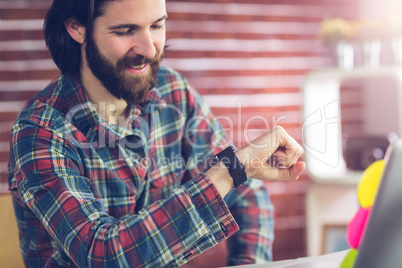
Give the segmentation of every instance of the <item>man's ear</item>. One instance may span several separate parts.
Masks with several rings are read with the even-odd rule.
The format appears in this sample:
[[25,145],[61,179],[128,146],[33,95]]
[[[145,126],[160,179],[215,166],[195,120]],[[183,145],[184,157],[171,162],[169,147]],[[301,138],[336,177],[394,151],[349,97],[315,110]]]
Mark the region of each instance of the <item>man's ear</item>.
[[72,18],[68,18],[64,23],[66,29],[70,36],[77,42],[81,44],[83,44],[85,41],[85,26],[84,26],[77,21],[76,19]]

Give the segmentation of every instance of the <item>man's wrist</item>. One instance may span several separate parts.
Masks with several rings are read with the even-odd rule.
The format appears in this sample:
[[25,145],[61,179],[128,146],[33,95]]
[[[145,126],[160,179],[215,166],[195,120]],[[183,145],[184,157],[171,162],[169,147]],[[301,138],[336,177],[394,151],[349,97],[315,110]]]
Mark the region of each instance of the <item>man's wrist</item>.
[[214,165],[209,169],[205,172],[205,175],[209,177],[211,182],[213,183],[218,192],[221,196],[223,198],[225,197],[228,192],[232,189],[233,189],[233,180],[230,175],[227,169],[223,163],[219,162]]
[[231,146],[228,147],[216,155],[215,154],[214,159],[223,163],[226,167],[229,173],[233,180],[234,189],[235,188],[236,188],[242,184],[247,180],[247,176],[245,170],[245,168],[239,159],[236,153],[235,154],[236,150]]

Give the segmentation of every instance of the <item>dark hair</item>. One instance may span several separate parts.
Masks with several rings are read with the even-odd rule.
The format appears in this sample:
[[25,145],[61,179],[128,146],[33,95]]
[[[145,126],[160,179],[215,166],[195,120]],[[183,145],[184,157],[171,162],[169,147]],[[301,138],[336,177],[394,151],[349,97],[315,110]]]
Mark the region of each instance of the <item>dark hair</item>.
[[64,22],[69,18],[74,18],[79,23],[86,27],[86,39],[92,34],[93,28],[93,20],[105,13],[103,8],[107,3],[116,0],[53,0],[52,4],[46,16],[43,28],[46,44],[50,52],[55,63],[64,75],[77,76],[79,75],[81,60],[81,45],[71,38],[65,27]]

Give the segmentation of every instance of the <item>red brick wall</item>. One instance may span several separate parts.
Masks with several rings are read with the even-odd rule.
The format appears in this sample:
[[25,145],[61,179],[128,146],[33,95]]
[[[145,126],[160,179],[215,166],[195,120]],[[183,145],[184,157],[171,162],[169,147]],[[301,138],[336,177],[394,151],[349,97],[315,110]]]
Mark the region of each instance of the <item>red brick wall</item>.
[[[358,4],[355,0],[338,1],[318,0],[268,0],[200,1],[168,1],[169,19],[168,28],[169,48],[166,54],[166,63],[174,67],[186,75],[190,82],[204,97],[210,104],[216,115],[222,117],[221,121],[225,128],[233,130],[230,136],[236,146],[242,146],[250,138],[276,123],[281,125],[300,142],[302,119],[300,90],[305,74],[313,70],[333,65],[326,47],[319,42],[316,37],[322,18],[329,17],[357,18]],[[305,194],[310,182],[305,174],[298,182],[272,182],[267,184],[275,207],[275,231],[274,256],[275,260],[306,256],[305,225]],[[341,89],[343,129],[349,131],[358,131],[360,123],[358,116],[360,102],[359,95],[360,85],[348,81]],[[249,135],[244,135],[244,130],[248,130]]]
[[[300,142],[301,136],[301,98],[300,87],[307,72],[332,65],[324,46],[316,39],[320,21],[326,17],[356,18],[358,11],[358,0],[222,0],[174,1],[168,0],[167,6],[169,14],[167,35],[169,47],[166,53],[165,64],[169,65],[186,75],[190,82],[205,98],[230,134],[229,136],[235,145],[240,146],[274,124],[280,124]],[[7,177],[8,147],[10,128],[24,102],[41,89],[59,73],[52,61],[44,43],[41,28],[49,1],[45,0],[1,0],[0,5],[0,192],[7,192]],[[299,182],[273,182],[267,183],[276,209],[275,215],[276,219],[274,252],[275,260],[304,256],[306,252],[305,239],[305,212],[304,203],[306,190],[310,182],[304,174]],[[353,85],[346,88],[345,95],[348,100],[356,89]],[[352,114],[359,108],[358,97],[349,107]],[[354,128],[359,119],[351,119],[349,127]],[[247,136],[243,131],[248,129]],[[212,267],[216,264],[207,264]]]

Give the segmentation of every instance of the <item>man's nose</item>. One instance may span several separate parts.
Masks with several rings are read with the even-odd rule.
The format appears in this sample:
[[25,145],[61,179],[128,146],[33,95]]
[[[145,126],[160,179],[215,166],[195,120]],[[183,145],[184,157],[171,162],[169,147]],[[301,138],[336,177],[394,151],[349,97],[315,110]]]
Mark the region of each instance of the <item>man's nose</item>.
[[154,57],[156,53],[156,49],[152,35],[150,31],[141,31],[143,32],[139,32],[136,38],[133,50],[134,50],[135,54],[143,56],[150,59],[154,58]]

